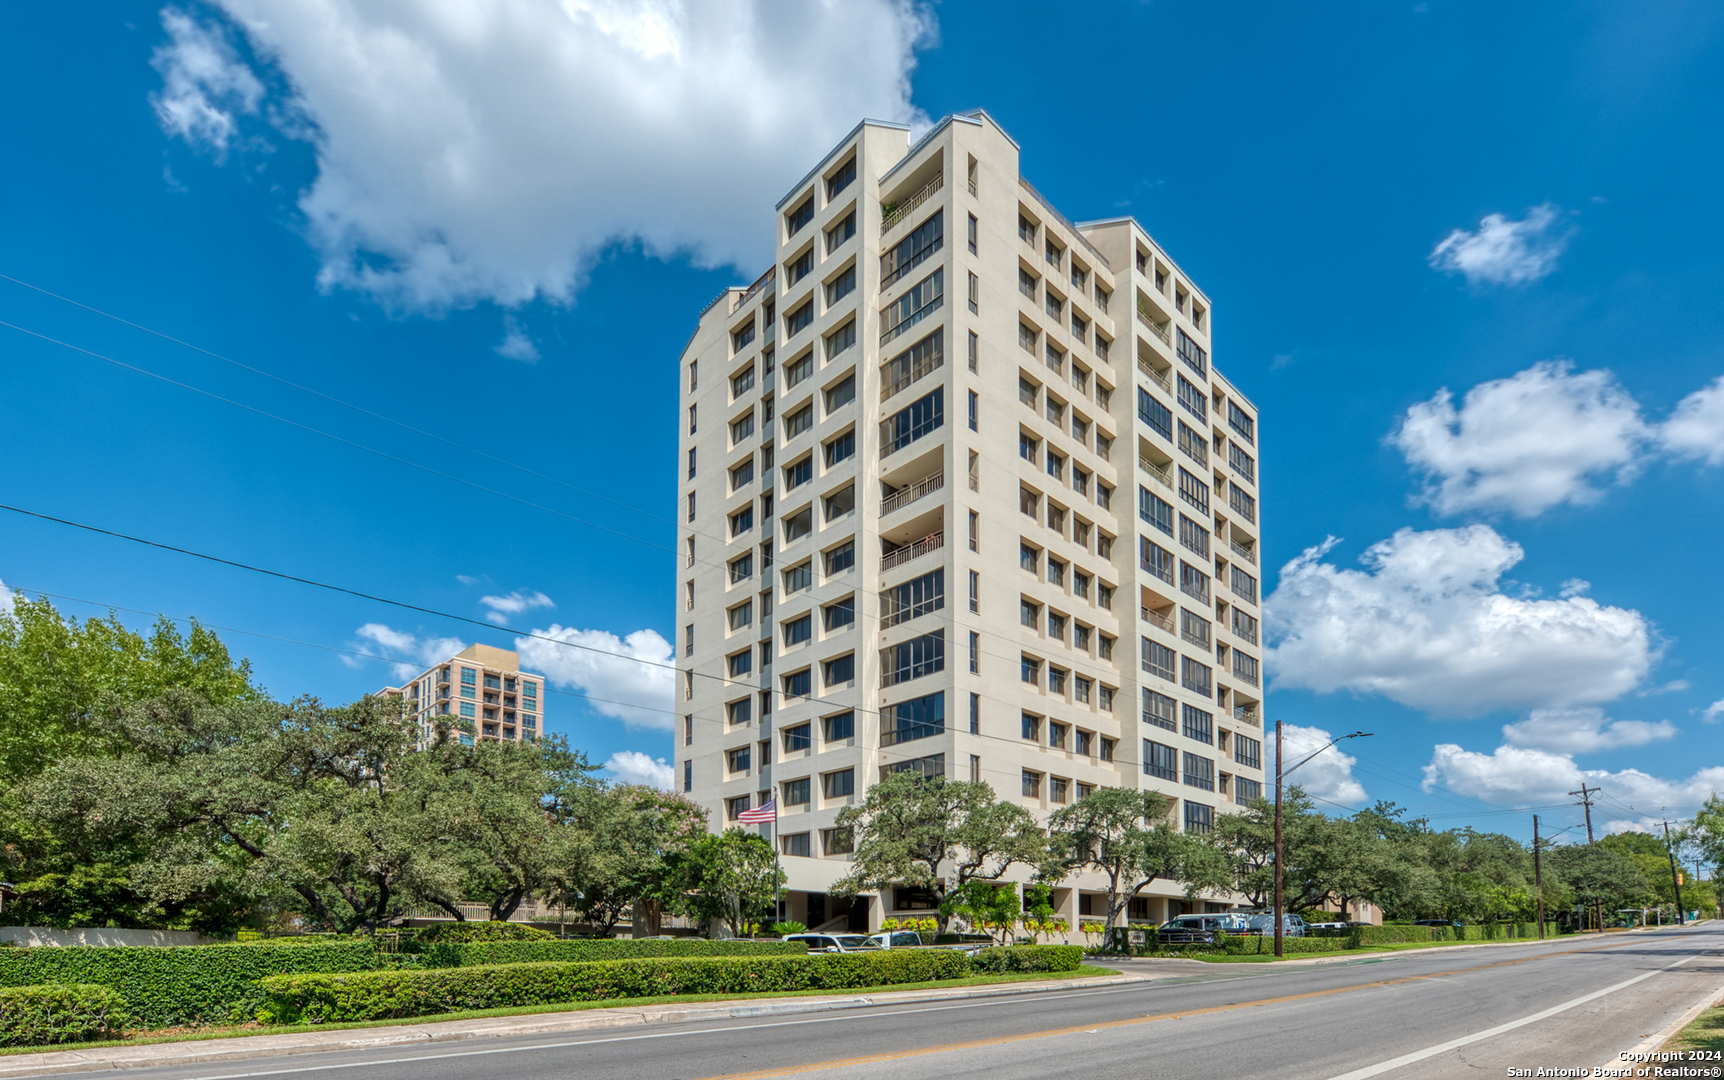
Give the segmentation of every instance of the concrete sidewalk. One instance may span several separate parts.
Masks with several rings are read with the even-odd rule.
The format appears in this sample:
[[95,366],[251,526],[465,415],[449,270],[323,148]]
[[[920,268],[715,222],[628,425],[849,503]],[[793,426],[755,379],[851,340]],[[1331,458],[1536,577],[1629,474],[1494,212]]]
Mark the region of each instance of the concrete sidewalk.
[[397,1045],[404,1047],[474,1039],[515,1037],[740,1018],[825,1012],[848,1009],[1001,997],[1058,990],[1122,986],[1179,977],[1171,971],[1166,974],[1136,974],[952,988],[811,997],[775,998],[637,1007],[619,1006],[564,1012],[416,1024],[408,1021],[396,1026],[313,1031],[58,1051],[0,1056],[0,1078],[144,1067],[171,1067],[223,1061]]

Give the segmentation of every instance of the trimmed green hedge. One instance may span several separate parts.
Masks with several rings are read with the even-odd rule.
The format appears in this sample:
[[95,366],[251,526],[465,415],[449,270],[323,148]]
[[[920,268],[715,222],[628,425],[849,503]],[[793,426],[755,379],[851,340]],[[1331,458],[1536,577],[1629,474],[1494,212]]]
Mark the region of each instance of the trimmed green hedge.
[[34,1046],[117,1038],[128,1019],[120,994],[108,987],[88,984],[0,987],[0,1046]]
[[804,942],[684,939],[652,940],[596,939],[475,942],[463,944],[438,943],[412,949],[423,958],[423,967],[453,967],[537,962],[590,962],[671,957],[806,955],[808,946]]
[[1051,972],[1076,970],[1083,962],[1083,947],[1074,945],[1030,945],[979,950],[971,959],[972,970],[979,973],[1020,972]]
[[753,994],[808,990],[838,990],[872,986],[958,979],[971,974],[968,958],[956,951],[888,950],[879,952],[802,956],[663,958],[583,963],[535,963],[345,974],[281,975],[262,980],[267,1000],[258,1018],[265,1022],[342,1022],[410,1017],[460,1011],[519,1007],[582,1001],[691,994]]
[[438,923],[425,928],[418,933],[417,940],[422,942],[452,944],[482,942],[558,940],[555,935],[546,930],[519,923],[495,921],[460,922]]
[[1352,939],[1360,946],[1399,943],[1420,943],[1438,940],[1433,927],[1416,925],[1382,925],[1354,928],[1351,932]]
[[[1240,935],[1216,934],[1216,951],[1231,955],[1274,955],[1274,934],[1260,935]],[[1343,951],[1351,946],[1349,940],[1343,937],[1328,938],[1322,937],[1292,937],[1283,935],[1283,955],[1332,953]]]
[[289,973],[366,971],[378,966],[377,954],[369,940],[283,946],[260,944],[164,947],[37,947],[7,950],[0,954],[0,987],[92,984],[115,990],[138,1024],[149,1028],[250,1019],[263,1001],[258,979]]

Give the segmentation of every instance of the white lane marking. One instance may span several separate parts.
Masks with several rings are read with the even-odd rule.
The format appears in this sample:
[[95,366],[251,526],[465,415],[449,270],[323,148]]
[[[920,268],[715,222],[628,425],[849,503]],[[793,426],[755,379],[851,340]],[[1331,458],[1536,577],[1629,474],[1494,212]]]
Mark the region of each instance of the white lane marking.
[[1575,998],[1522,1018],[1380,1063],[1355,1070],[1330,1078],[1330,1080],[1364,1080],[1497,1035],[1543,1020],[1572,1008],[1611,994],[1699,958],[1701,954],[1694,954],[1660,968]]

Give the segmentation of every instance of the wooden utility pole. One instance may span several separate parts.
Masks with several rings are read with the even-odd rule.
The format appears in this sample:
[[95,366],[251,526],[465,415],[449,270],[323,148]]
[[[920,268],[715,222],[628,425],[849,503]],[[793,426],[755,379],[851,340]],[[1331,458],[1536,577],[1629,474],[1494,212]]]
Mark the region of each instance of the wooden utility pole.
[[1666,838],[1667,852],[1670,862],[1673,886],[1675,894],[1679,925],[1685,925],[1685,909],[1683,905],[1681,894],[1681,883],[1674,854],[1674,850],[1670,840],[1669,824],[1667,820],[1662,822]]
[[1534,838],[1535,886],[1537,905],[1538,930],[1540,941],[1545,939],[1545,923],[1544,900],[1542,892],[1541,853],[1541,843],[1539,833],[1539,816],[1533,815]]
[[[1585,816],[1589,847],[1594,843],[1594,834],[1590,815],[1591,805],[1591,795],[1600,791],[1600,788],[1588,788],[1583,780],[1583,787],[1577,792],[1570,792],[1569,795],[1579,797],[1585,810]],[[1595,926],[1598,932],[1602,933],[1602,898],[1595,899]]]
[[1282,724],[1278,718],[1275,725],[1276,758],[1274,841],[1274,863],[1273,916],[1275,921],[1274,930],[1274,954],[1278,959],[1284,955],[1283,870],[1282,802],[1283,778],[1283,749]]

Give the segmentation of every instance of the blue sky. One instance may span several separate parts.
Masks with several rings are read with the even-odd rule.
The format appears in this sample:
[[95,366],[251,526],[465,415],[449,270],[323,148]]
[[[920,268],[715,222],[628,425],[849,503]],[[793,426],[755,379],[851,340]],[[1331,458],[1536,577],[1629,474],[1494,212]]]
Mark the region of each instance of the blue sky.
[[[1724,10],[1699,4],[1090,5],[1048,22],[1046,5],[766,5],[490,4],[230,1],[21,7],[4,16],[0,273],[197,346],[202,353],[0,279],[3,502],[448,612],[621,652],[622,660],[544,645],[553,729],[632,779],[669,754],[667,680],[656,667],[673,632],[676,356],[707,299],[765,267],[771,203],[861,115],[915,121],[984,106],[1021,142],[1025,174],[1074,220],[1135,214],[1215,300],[1216,361],[1262,408],[1266,569],[1287,563],[1272,601],[1271,714],[1297,727],[1295,746],[1361,728],[1375,733],[1301,772],[1335,809],[1389,799],[1446,824],[1530,833],[1530,806],[1561,827],[1580,820],[1565,791],[1595,783],[1610,828],[1686,815],[1724,779],[1717,551],[1724,496],[1724,206],[1718,199]],[[0,513],[0,582],[61,597],[66,611],[163,612],[220,626],[274,694],[347,700],[392,680],[392,667],[460,638],[511,646],[514,636]]]

